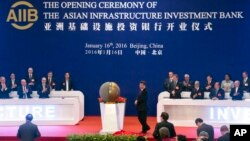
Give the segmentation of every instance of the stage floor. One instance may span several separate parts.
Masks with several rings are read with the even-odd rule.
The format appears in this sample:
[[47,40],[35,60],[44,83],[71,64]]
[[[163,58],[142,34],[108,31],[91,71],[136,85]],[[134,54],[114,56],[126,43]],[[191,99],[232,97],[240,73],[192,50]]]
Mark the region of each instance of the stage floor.
[[[98,133],[101,129],[101,117],[99,116],[86,116],[83,121],[79,122],[79,124],[78,125],[70,126],[40,126],[38,127],[41,133],[42,137],[39,141],[43,141],[56,140],[65,140],[65,137],[71,134],[93,134]],[[13,126],[1,127],[0,125],[0,141],[17,141],[16,136],[15,138],[18,128],[19,127]],[[136,116],[126,116],[124,122],[124,131],[132,132],[134,133],[138,133],[141,131],[141,127],[139,121],[138,121]],[[195,139],[196,137],[196,127],[175,127],[177,134],[181,134],[186,135],[189,140]],[[152,139],[152,133],[153,133],[156,122],[156,117],[148,117],[148,124],[150,125],[151,129],[146,135],[147,137]],[[220,135],[219,129],[215,127],[215,138],[218,138]]]

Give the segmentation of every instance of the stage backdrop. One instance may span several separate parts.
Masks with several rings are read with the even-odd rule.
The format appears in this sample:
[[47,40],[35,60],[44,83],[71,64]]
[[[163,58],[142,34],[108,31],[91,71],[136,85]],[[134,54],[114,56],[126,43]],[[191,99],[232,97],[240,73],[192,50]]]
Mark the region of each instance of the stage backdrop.
[[169,70],[175,71],[182,80],[184,73],[189,73],[192,80],[199,80],[204,83],[206,74],[212,74],[216,80],[222,80],[225,73],[231,73],[233,79],[241,79],[241,73],[245,70],[250,72],[249,60],[250,46],[250,1],[246,0],[237,1],[233,0],[208,0],[204,1],[196,0],[114,0],[110,1],[102,0],[27,0],[3,0],[0,5],[0,74],[8,77],[11,72],[16,73],[18,79],[24,78],[28,67],[33,67],[38,80],[49,71],[53,71],[59,87],[65,72],[70,72],[76,90],[81,90],[85,95],[86,115],[100,115],[98,100],[100,85],[107,81],[113,81],[120,85],[122,95],[128,99],[126,110],[126,115],[135,115],[136,111],[133,103],[138,93],[138,81],[143,80],[147,81],[149,114],[156,115],[157,96],[163,89],[163,83]]

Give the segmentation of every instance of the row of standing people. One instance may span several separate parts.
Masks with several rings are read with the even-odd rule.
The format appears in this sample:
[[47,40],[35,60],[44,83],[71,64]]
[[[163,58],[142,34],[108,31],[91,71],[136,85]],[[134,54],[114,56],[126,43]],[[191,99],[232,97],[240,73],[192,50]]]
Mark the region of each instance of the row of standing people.
[[201,87],[199,80],[194,82],[190,81],[190,76],[187,74],[184,75],[184,79],[181,83],[178,78],[178,75],[173,73],[174,72],[169,72],[169,77],[165,80],[164,85],[165,90],[169,92],[170,94],[170,98],[175,98],[180,99],[181,97],[181,92],[186,91],[192,92],[191,93],[190,97],[193,99],[204,99],[204,92],[210,92],[210,95],[209,95],[211,99],[215,100],[219,99],[220,100],[224,99],[225,95],[225,93],[229,93],[233,100],[242,100],[243,94],[245,92],[249,92],[250,86],[250,79],[249,81],[248,76],[247,72],[243,72],[242,75],[243,79],[241,82],[237,80],[233,82],[231,79],[229,74],[225,74],[225,81],[224,79],[221,83],[219,82],[215,82],[213,81],[213,77],[210,75],[207,76],[207,81],[205,86]]
[[[28,68],[28,73],[26,78],[25,79],[21,79],[21,81],[18,81],[14,73],[11,73],[10,78],[11,79],[7,82],[6,78],[3,76],[0,77],[0,98],[4,99],[5,98],[10,98],[10,95],[9,95],[11,91],[17,91],[19,98],[31,98],[32,91],[37,91],[38,94],[40,98],[48,98],[51,91],[51,90],[55,90],[57,85],[55,81],[53,76],[53,72],[48,72],[47,76],[42,78],[40,83],[37,83],[36,78],[33,72],[33,68]],[[73,90],[73,85],[72,81],[68,72],[66,72],[64,78],[63,82],[61,83],[60,88],[61,90],[68,91]]]

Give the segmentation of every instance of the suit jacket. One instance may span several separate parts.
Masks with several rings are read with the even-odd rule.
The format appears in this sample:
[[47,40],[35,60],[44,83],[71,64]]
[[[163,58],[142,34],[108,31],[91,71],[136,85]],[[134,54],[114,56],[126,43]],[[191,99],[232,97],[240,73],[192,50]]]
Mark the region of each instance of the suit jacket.
[[29,121],[25,121],[27,122],[25,123],[20,126],[19,127],[17,135],[17,137],[21,139],[21,141],[35,141],[35,138],[42,136],[41,135],[38,129],[37,125],[34,124]]
[[[61,89],[65,91],[66,91],[66,81],[65,79],[62,83]],[[72,90],[73,88],[73,84],[70,78],[68,83],[69,87],[69,90]]]
[[243,79],[241,83],[241,84],[243,91],[245,91],[249,92],[250,90],[250,80],[249,78],[248,78],[245,83]]
[[159,130],[160,128],[165,127],[169,129],[170,137],[171,138],[175,137],[176,135],[175,129],[173,124],[167,121],[162,121],[158,123],[157,123],[155,127],[155,129],[153,133],[154,138],[158,140],[159,141],[161,141]]
[[[23,98],[23,97],[25,93],[24,93],[22,85],[18,87],[18,89],[17,93],[19,96],[19,98]],[[28,85],[26,85],[26,89],[28,90],[27,94],[27,98],[31,98],[30,94],[31,95],[32,94],[32,90],[30,86]]]
[[[9,79],[8,86],[11,90],[12,91],[17,91],[18,87],[18,83],[19,81],[15,79],[14,84],[14,85],[12,85],[12,81],[10,80]],[[14,86],[15,84],[16,86],[15,88]],[[13,88],[11,87],[13,86]]]
[[42,84],[38,86],[37,91],[37,92],[39,96],[39,98],[49,98],[50,90],[50,86],[47,84],[46,83],[45,88],[48,89],[44,92],[43,93],[43,88]]
[[137,97],[137,103],[136,107],[138,111],[147,111],[147,92],[146,88],[140,92]]
[[242,100],[243,95],[243,91],[241,87],[239,87],[237,91],[237,94],[239,95],[234,96],[234,95],[236,92],[235,93],[236,89],[237,88],[232,88],[230,94],[230,95],[232,98],[232,100]]
[[7,88],[2,90],[2,86],[0,84],[0,97],[1,99],[10,98],[9,94],[11,90],[11,89],[7,87]]
[[[182,84],[182,91],[192,91],[193,87],[193,82],[190,81],[188,82],[183,81]],[[187,85],[184,84],[187,83]]]
[[218,141],[230,141],[230,133],[229,132],[227,133],[222,136],[218,138]]
[[171,86],[173,82],[174,81],[169,78],[167,78],[164,83],[164,89],[167,91],[169,91]]
[[[46,78],[47,80],[47,84],[52,88],[50,89],[55,89],[56,87],[56,85],[55,81],[53,77],[52,78],[50,82],[49,81],[48,77]],[[55,85],[53,85],[54,83]]]
[[[204,86],[204,91],[209,92],[211,92],[212,88],[213,90],[214,83],[212,80],[209,84],[206,80],[205,88]],[[208,89],[206,89],[207,86],[212,86]]]
[[[33,90],[37,89],[36,88],[36,78],[34,74],[33,72],[31,79],[27,73],[26,80],[27,83],[31,88]],[[30,81],[31,83],[33,79],[34,81],[34,85],[29,85]]]
[[174,81],[172,84],[171,82],[169,89],[170,87],[169,91],[170,95],[170,98],[175,98],[180,99],[181,97],[181,90],[182,92],[181,86],[182,86],[180,82],[175,83]]
[[[200,87],[198,90],[194,88],[193,89],[190,96],[192,99],[204,99],[204,92]],[[196,94],[202,94],[197,96],[194,98],[193,96]]]
[[203,123],[199,128],[198,126],[197,132],[197,136],[199,136],[199,134],[202,130],[203,131],[207,132],[209,136],[208,140],[210,141],[214,141],[214,130],[213,126]]
[[[211,91],[209,97],[210,95],[210,99],[215,98],[213,97],[217,97],[219,100],[223,100],[225,96],[225,93],[223,89],[219,88],[217,92],[216,89],[213,88]],[[220,97],[219,95],[220,93]]]

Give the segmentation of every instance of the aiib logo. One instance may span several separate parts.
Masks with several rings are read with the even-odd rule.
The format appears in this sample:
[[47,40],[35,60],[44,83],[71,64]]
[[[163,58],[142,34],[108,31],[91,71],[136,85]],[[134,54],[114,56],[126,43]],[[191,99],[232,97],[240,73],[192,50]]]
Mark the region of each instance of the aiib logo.
[[38,20],[38,13],[37,9],[35,9],[33,5],[30,3],[26,1],[19,1],[17,2],[16,2],[11,6],[6,22],[10,22],[13,27],[20,30],[26,30],[32,27],[34,23]]

